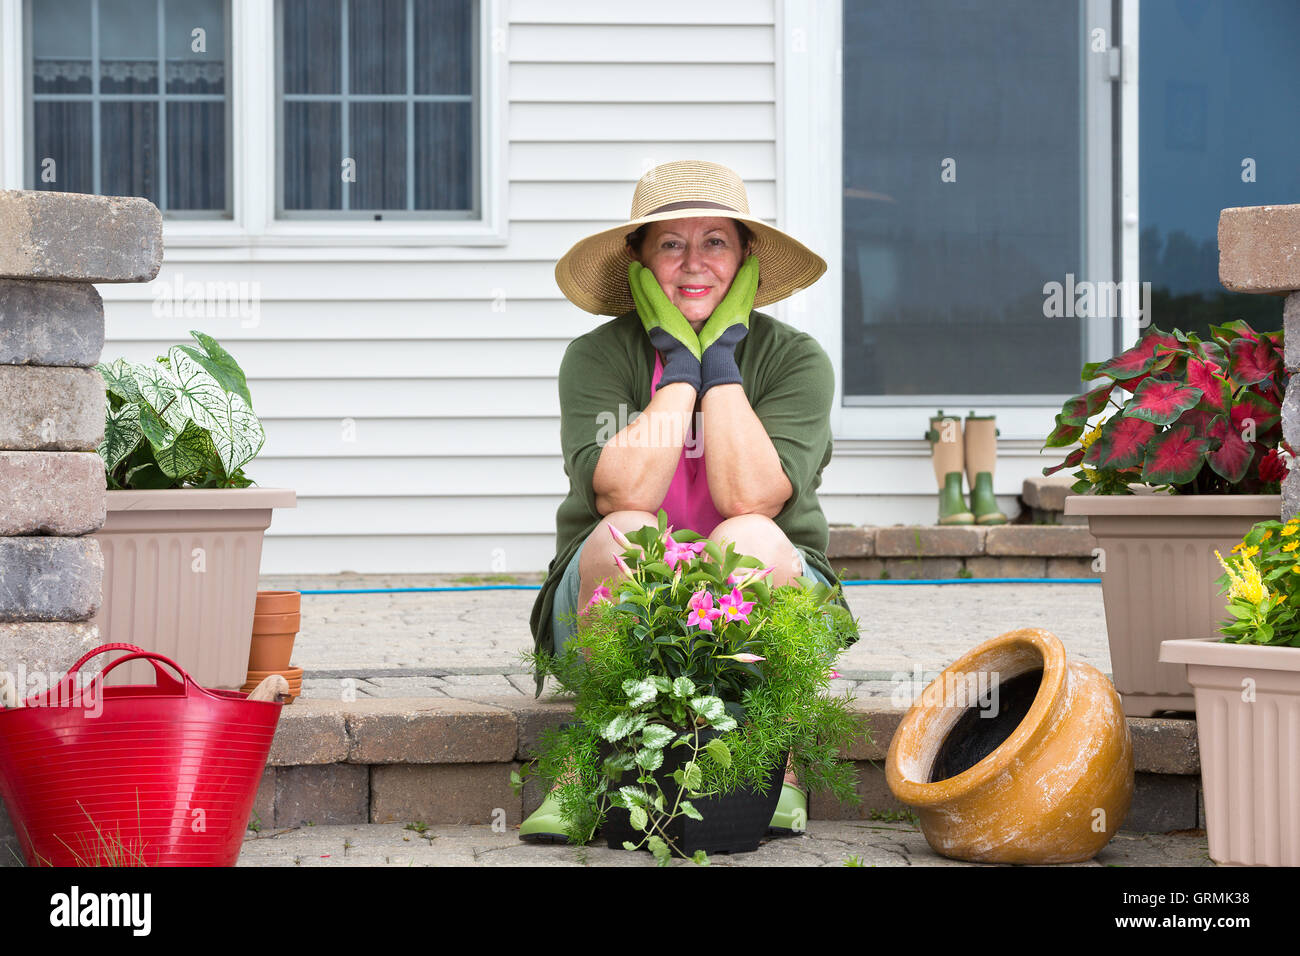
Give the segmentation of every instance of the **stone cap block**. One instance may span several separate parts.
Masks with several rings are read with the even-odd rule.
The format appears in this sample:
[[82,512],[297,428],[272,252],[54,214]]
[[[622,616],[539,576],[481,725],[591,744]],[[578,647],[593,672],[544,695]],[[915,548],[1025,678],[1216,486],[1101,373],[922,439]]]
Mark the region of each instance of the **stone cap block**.
[[269,766],[291,766],[338,763],[346,762],[350,750],[345,718],[342,709],[344,705],[337,701],[321,701],[299,698],[292,704],[282,708],[268,760]]
[[1191,775],[1200,773],[1198,734],[1196,721],[1192,719],[1153,717],[1128,717],[1128,721],[1133,747],[1135,768],[1138,772]]
[[875,536],[875,550],[878,557],[932,557],[977,555],[983,553],[986,528],[973,526],[893,526],[877,528]]
[[95,452],[78,452],[0,451],[0,536],[31,535],[77,536],[94,532],[104,525],[106,480],[103,460]]
[[0,278],[41,279],[88,282],[139,282],[152,280],[159,272],[163,257],[162,217],[159,209],[146,199],[137,197],[104,196],[36,190],[0,190]]
[[1004,525],[989,528],[985,543],[987,555],[993,556],[1076,557],[1090,557],[1097,544],[1088,527],[1076,525]]
[[1045,511],[1063,512],[1065,498],[1071,494],[1071,487],[1077,479],[1070,475],[1056,474],[1048,476],[1031,476],[1023,481],[1021,496],[1027,506]]
[[[66,673],[80,657],[101,643],[97,625],[89,622],[30,622],[26,623],[0,623],[0,671],[8,671],[18,682],[19,697],[25,698],[45,688],[33,685],[30,678],[39,673],[48,682],[49,675]],[[87,676],[98,672],[112,656],[103,655],[90,661],[80,669]],[[19,680],[24,669],[28,677],[24,680]]]
[[502,762],[513,760],[518,746],[518,732],[515,714],[502,706],[449,698],[402,699],[398,698],[374,698],[342,703],[350,744],[348,762],[371,764],[404,763],[457,763]]
[[829,540],[826,552],[828,560],[863,557],[871,557],[875,555],[875,539],[876,529],[871,527],[841,526],[831,526],[829,530]]
[[1232,207],[1221,210],[1218,227],[1220,283],[1230,291],[1249,293],[1284,293],[1300,290],[1300,204],[1268,206]]
[[97,289],[89,283],[9,279],[0,279],[0,365],[33,365],[91,367],[100,360],[104,342],[104,312],[102,298]]
[[104,380],[96,369],[5,365],[0,365],[0,450],[95,451],[103,441],[107,403]]

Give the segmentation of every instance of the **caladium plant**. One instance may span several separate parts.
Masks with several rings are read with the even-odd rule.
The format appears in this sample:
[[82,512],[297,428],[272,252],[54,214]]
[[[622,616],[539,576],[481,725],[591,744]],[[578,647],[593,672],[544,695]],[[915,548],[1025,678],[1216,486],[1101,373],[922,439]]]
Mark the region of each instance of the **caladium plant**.
[[1144,484],[1177,493],[1276,493],[1290,461],[1290,448],[1282,441],[1281,408],[1287,383],[1281,332],[1258,333],[1242,319],[1220,326],[1212,326],[1209,340],[1176,329],[1171,335],[1151,327],[1133,347],[1106,362],[1086,364],[1080,377],[1086,382],[1101,378],[1103,384],[1066,401],[1043,448],[1079,445],[1060,464],[1042,469],[1045,475],[1076,466],[1075,493],[1128,494],[1132,484]]
[[245,376],[235,359],[210,336],[191,331],[199,346],[176,345],[152,363],[133,363],[123,359],[97,365],[107,390],[107,416],[103,441],[97,450],[105,463],[108,489],[154,489],[188,487],[244,488],[252,483],[241,469],[259,453],[265,441],[265,431],[253,410]]

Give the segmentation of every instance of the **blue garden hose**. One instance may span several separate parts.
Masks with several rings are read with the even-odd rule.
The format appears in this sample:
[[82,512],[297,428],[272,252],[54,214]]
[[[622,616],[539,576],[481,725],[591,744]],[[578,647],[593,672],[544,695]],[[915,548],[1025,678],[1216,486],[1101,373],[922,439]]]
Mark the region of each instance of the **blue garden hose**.
[[[845,586],[892,585],[931,585],[1009,583],[1100,584],[1100,578],[1045,578],[1007,577],[1001,578],[888,579],[846,580],[840,583]],[[539,590],[542,585],[481,585],[474,586],[417,587],[411,588],[336,589],[300,590],[301,595],[368,594],[415,593],[497,590]]]

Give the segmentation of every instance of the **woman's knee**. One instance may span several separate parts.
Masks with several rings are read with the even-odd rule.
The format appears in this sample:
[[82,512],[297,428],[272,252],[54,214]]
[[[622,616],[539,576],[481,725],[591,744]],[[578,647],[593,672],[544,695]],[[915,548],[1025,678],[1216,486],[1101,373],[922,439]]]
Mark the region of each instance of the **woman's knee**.
[[754,556],[775,569],[769,580],[774,587],[792,583],[804,573],[802,560],[797,550],[777,524],[765,515],[755,514],[745,514],[726,519],[718,524],[708,536],[724,549],[727,541],[733,542],[737,553]]
[[619,574],[615,558],[623,549],[618,545],[609,529],[613,527],[621,533],[626,533],[647,525],[657,525],[657,516],[644,511],[623,510],[612,512],[605,516],[589,535],[584,543],[579,564],[580,579],[579,607],[584,606],[599,583]]

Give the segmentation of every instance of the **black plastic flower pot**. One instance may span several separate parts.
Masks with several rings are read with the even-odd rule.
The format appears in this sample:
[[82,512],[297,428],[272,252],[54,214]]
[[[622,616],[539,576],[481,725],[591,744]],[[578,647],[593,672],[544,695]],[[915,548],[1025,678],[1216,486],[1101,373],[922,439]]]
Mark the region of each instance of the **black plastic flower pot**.
[[[773,767],[761,789],[740,789],[727,794],[689,799],[704,819],[698,821],[681,815],[665,828],[667,839],[684,855],[689,856],[700,850],[710,853],[739,853],[755,851],[766,834],[780,797],[788,754],[783,756]],[[625,841],[638,843],[647,835],[631,826],[628,810],[611,806],[607,811],[601,833],[610,849],[621,849]],[[671,774],[685,765],[691,748],[669,746],[664,749],[664,763],[652,774],[663,790],[669,808],[674,805],[679,789]],[[625,770],[620,781],[611,783],[611,791],[622,785],[635,785],[637,773]],[[720,735],[710,728],[700,732],[701,743]]]

